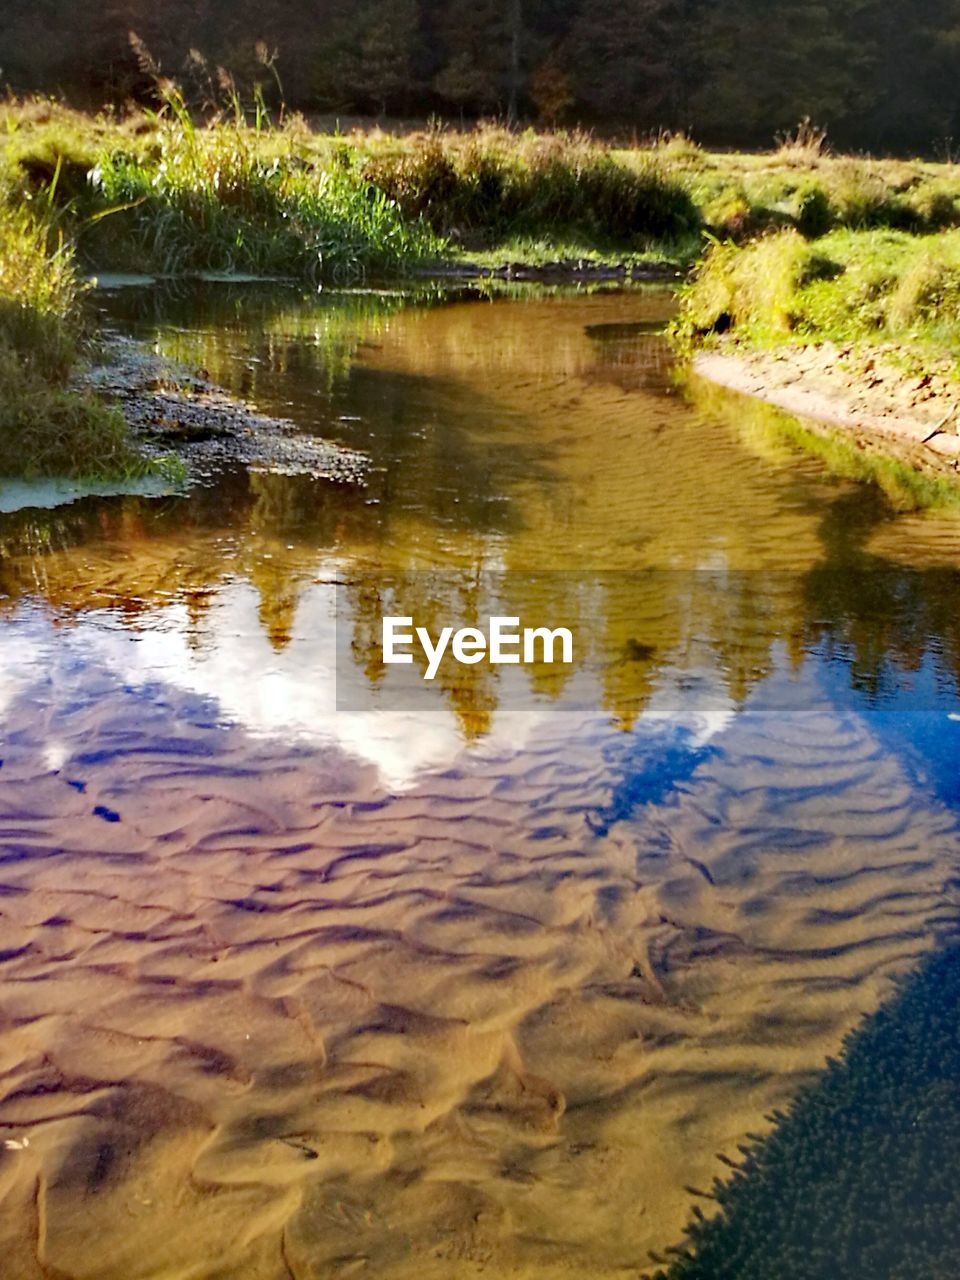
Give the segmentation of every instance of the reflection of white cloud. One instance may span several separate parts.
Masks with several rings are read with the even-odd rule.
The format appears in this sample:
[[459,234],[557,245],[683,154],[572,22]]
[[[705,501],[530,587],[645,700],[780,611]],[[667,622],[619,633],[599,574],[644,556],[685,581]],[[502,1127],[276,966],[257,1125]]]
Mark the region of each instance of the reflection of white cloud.
[[653,692],[639,719],[642,724],[668,724],[674,728],[686,730],[694,746],[702,746],[723,731],[736,717],[736,706],[728,692],[719,668],[699,668],[692,679],[689,671],[671,667],[660,672]]
[[[397,790],[411,786],[424,771],[450,765],[465,748],[455,714],[438,688],[423,692],[403,709],[377,707],[378,693],[364,678],[350,679],[349,710],[337,710],[335,587],[325,583],[313,585],[300,597],[291,641],[279,653],[272,647],[259,619],[260,597],[251,585],[238,581],[223,590],[197,627],[179,602],[138,616],[136,633],[116,625],[112,615],[92,614],[52,636],[47,623],[29,615],[20,618],[32,635],[18,634],[16,624],[4,626],[0,678],[0,713],[58,659],[73,669],[72,679],[82,683],[85,669],[99,667],[113,672],[128,686],[141,687],[160,682],[214,701],[225,720],[235,721],[254,735],[333,745],[377,767],[383,786]],[[521,747],[542,713],[526,711],[499,714],[485,743],[493,750]],[[50,769],[58,768],[68,759],[68,748],[57,738],[44,748]],[[47,644],[36,642],[38,628]]]
[[58,739],[51,739],[44,745],[44,758],[48,769],[53,772],[58,772],[69,757],[69,749],[66,743]]
[[[260,595],[250,583],[237,581],[225,586],[198,624],[182,603],[169,604],[138,616],[134,633],[108,613],[91,613],[55,632],[41,616],[28,610],[0,631],[0,713],[39,679],[53,673],[58,686],[83,685],[91,668],[107,669],[128,686],[142,688],[158,682],[212,700],[225,720],[236,722],[253,735],[334,746],[376,767],[383,785],[395,791],[411,787],[424,772],[451,766],[465,750],[462,731],[453,708],[439,687],[420,688],[403,699],[385,696],[385,688],[372,685],[350,657],[352,622],[345,625],[339,638],[341,697],[337,708],[337,590],[332,583],[314,583],[300,596],[290,642],[279,652],[271,645],[260,618]],[[659,674],[653,694],[635,727],[683,729],[700,746],[722,731],[736,714],[718,666],[690,670],[668,665]],[[558,703],[533,702],[522,671],[500,668],[497,710],[477,750],[492,755],[521,751],[544,720],[563,709],[576,712],[580,737],[597,731],[584,723],[602,702],[595,679],[584,672],[572,679]],[[70,756],[61,734],[51,736],[44,750],[49,769],[60,768]],[[408,678],[419,684],[417,672],[407,667],[390,669],[387,680]]]
[[36,679],[37,648],[33,639],[14,630],[7,622],[0,624],[0,714],[4,713],[9,705],[23,692],[27,685]]

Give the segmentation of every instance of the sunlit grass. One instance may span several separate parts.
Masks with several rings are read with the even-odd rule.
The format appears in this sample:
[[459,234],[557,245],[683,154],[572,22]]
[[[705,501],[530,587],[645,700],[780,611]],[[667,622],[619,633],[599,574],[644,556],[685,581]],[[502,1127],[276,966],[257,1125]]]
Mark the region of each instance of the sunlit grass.
[[80,288],[71,249],[49,208],[37,210],[12,202],[8,191],[0,202],[0,475],[37,476],[127,477],[166,469],[164,465],[144,459],[131,445],[122,416],[93,396],[70,388],[66,382],[80,350],[82,330],[78,301]]
[[698,344],[723,333],[755,346],[830,340],[836,343],[892,344],[904,351],[928,352],[960,363],[960,230],[921,236],[891,230],[837,231],[810,242],[791,229],[739,246],[731,242],[713,244],[683,296],[676,336]]
[[169,275],[211,270],[294,276],[310,280],[355,278],[369,271],[393,272],[441,252],[441,241],[418,219],[405,219],[394,201],[367,180],[347,157],[321,170],[290,154],[270,154],[263,138],[275,139],[275,131],[249,128],[241,121],[222,121],[212,128],[197,127],[174,90],[169,92],[166,114],[160,120],[153,146],[145,152],[114,150],[105,152],[90,173],[89,218],[81,230],[81,248],[98,262],[109,251],[122,264]]
[[[73,205],[83,251],[94,265],[178,272],[215,267],[314,277],[390,272],[440,255],[463,256],[526,240],[615,258],[660,251],[686,263],[701,231],[742,241],[765,230],[792,227],[811,239],[839,228],[933,231],[960,225],[960,168],[951,164],[836,156],[820,145],[786,145],[768,154],[720,154],[704,151],[685,136],[664,134],[627,147],[610,146],[580,131],[511,131],[491,123],[467,130],[432,128],[398,135],[375,127],[342,135],[312,132],[301,116],[287,115],[276,125],[265,111],[245,112],[234,98],[203,118],[190,113],[178,87],[163,81],[158,111],[89,117],[44,99],[0,104],[0,139],[6,139],[6,161],[25,191],[42,191],[59,165],[59,203]],[[120,208],[102,224],[88,219]]]

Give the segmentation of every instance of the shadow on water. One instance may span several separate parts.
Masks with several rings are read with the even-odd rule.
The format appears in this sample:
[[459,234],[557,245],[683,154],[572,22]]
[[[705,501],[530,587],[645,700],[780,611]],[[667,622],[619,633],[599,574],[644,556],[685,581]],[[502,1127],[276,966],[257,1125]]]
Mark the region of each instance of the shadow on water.
[[657,1280],[831,1280],[841,1277],[887,1280],[953,1280],[960,1270],[960,950],[955,941],[926,959],[885,1005],[846,1038],[841,1055],[782,1112],[775,1113],[771,1135],[742,1149],[744,1158],[732,1176],[716,1182],[688,1226],[685,1243]]

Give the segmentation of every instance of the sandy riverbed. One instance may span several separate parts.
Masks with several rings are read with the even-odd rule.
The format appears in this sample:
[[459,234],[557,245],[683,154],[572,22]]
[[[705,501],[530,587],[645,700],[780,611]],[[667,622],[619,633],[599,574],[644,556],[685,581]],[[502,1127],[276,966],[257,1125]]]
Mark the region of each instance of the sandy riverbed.
[[[603,831],[586,819],[609,803],[610,783],[595,752],[572,753],[563,729],[543,733],[520,753],[499,753],[429,775],[401,796],[384,793],[370,769],[336,756],[260,744],[237,730],[201,728],[187,702],[137,720],[120,691],[88,674],[83,699],[57,721],[58,758],[50,756],[50,725],[32,701],[11,709],[2,789],[0,1139],[29,1145],[0,1149],[1,1244],[7,1280],[284,1280],[366,1275],[388,1278],[636,1276],[648,1254],[678,1238],[695,1189],[724,1171],[719,1161],[834,1050],[859,1012],[874,1008],[895,974],[931,943],[958,852],[951,815],[913,787],[856,716],[837,713],[810,682],[782,683],[780,715],[743,716],[724,736],[724,756],[707,760],[675,795]],[[67,666],[50,674],[65,689]]]

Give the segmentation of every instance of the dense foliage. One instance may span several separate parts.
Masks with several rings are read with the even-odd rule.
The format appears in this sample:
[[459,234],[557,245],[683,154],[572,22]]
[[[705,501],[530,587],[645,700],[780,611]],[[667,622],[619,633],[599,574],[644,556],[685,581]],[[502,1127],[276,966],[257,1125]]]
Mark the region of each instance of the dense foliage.
[[0,475],[46,475],[113,476],[140,473],[150,468],[129,447],[123,418],[90,396],[68,388],[66,379],[77,353],[80,330],[77,302],[78,286],[71,255],[49,221],[32,214],[27,208],[6,206],[0,198]]
[[25,202],[18,191],[9,187],[10,176],[0,169],[0,476],[110,478],[155,474],[179,479],[181,469],[169,459],[150,460],[133,446],[120,413],[71,383],[70,375],[83,346],[84,326],[79,303],[83,285],[77,273],[73,250],[52,200],[55,183],[44,198]]
[[247,0],[109,0],[40,0],[30,5],[4,0],[0,28],[0,76],[18,91],[62,89],[88,102],[150,96],[151,78],[127,37],[135,30],[167,74],[187,79],[199,101],[216,89],[225,69],[248,89],[259,80],[272,95],[302,109],[460,117],[490,114],[651,129],[685,129],[704,142],[763,144],[807,115],[825,126],[841,145],[873,149],[946,150],[960,129],[960,0],[619,0],[322,0],[292,0],[268,6]]

